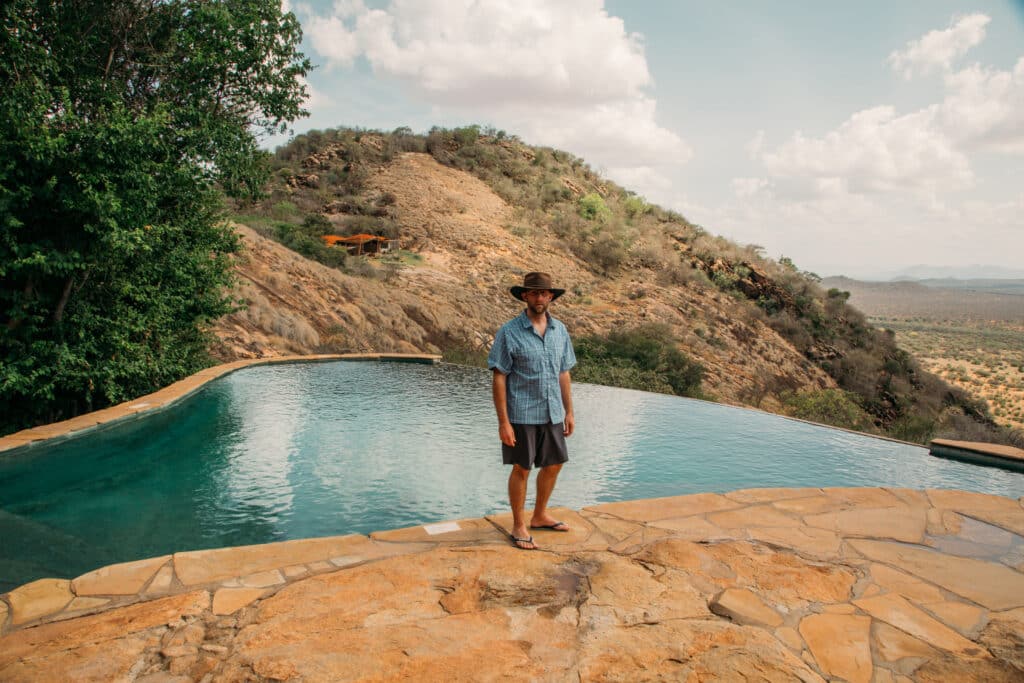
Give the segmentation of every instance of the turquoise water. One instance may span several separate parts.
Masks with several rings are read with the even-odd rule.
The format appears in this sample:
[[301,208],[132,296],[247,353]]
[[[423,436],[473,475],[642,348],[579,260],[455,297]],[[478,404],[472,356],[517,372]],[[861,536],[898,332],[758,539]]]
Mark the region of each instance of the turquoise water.
[[[185,550],[380,530],[499,512],[506,508],[506,470],[501,463],[488,371],[457,366],[334,362],[253,367],[214,381],[183,404],[144,419],[0,458],[0,591],[43,576],[72,577],[102,565]],[[595,503],[751,487],[795,486],[883,486],[957,488],[1017,497],[1024,494],[1024,474],[934,458],[921,448],[797,422],[759,412],[644,392],[575,384],[577,433],[569,439],[570,462],[562,472],[552,504],[576,508]]]

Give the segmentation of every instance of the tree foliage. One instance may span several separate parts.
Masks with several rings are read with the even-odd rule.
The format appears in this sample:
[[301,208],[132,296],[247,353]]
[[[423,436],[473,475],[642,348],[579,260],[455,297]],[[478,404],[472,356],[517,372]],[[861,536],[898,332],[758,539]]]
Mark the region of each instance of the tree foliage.
[[302,35],[294,15],[282,13],[277,0],[9,0],[0,9],[0,301],[0,434],[135,397],[186,375],[208,363],[206,325],[232,308],[225,292],[237,239],[221,219],[221,190],[235,197],[257,193],[267,177],[266,154],[259,151],[255,135],[280,130],[301,114],[305,91],[301,79],[312,67],[297,49]]

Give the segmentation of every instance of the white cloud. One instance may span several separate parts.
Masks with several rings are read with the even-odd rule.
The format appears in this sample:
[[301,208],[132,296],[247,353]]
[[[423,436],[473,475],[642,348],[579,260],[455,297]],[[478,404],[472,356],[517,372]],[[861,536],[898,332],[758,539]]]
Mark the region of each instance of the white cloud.
[[946,76],[945,82],[948,93],[942,104],[940,114],[943,128],[962,144],[1007,153],[1024,153],[1024,56],[1018,60],[1012,72],[984,68],[977,65]]
[[634,169],[686,163],[693,151],[678,135],[656,122],[656,102],[646,91],[653,85],[640,35],[627,32],[621,19],[609,15],[601,0],[522,0],[514,3],[495,0],[392,0],[385,9],[368,9],[360,0],[341,0],[329,16],[309,16],[303,22],[315,50],[332,66],[349,67],[356,58],[365,58],[375,74],[395,79],[435,108],[437,115],[455,115],[513,131],[530,142],[568,149],[597,165],[619,169],[624,178]]
[[638,96],[651,80],[639,35],[627,33],[621,19],[609,16],[599,0],[564,0],[552,3],[541,0],[525,0],[515,3],[491,1],[395,0],[384,10],[371,10],[359,3],[336,4],[334,16],[312,18],[307,24],[315,49],[331,62],[349,65],[353,51],[366,56],[376,73],[402,79],[425,94],[474,103],[503,101],[547,103],[553,100],[593,104]]
[[328,66],[350,66],[360,50],[357,38],[354,34],[348,31],[343,21],[337,15],[328,17],[318,17],[314,20],[305,23],[304,30],[309,37],[315,50],[321,55],[328,59]]
[[910,41],[903,51],[895,51],[890,54],[888,60],[890,65],[895,71],[902,72],[904,78],[909,79],[916,73],[926,74],[937,68],[949,71],[953,61],[963,56],[969,50],[984,40],[987,24],[992,20],[987,16],[980,13],[958,18],[948,29],[931,31],[918,40]]
[[929,193],[967,188],[973,183],[973,175],[967,157],[957,149],[938,123],[937,106],[899,117],[891,106],[882,106],[857,112],[836,129],[819,138],[807,138],[799,132],[773,151],[762,152],[761,159],[769,173],[802,187],[815,188],[825,194],[833,193],[840,184],[854,193],[867,193],[914,190]]

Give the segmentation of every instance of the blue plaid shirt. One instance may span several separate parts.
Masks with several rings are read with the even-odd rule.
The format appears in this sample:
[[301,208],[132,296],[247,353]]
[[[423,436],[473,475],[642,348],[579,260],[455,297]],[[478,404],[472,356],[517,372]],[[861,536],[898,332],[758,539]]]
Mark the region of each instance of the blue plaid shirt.
[[488,367],[507,375],[506,389],[509,421],[516,424],[533,424],[562,423],[565,417],[558,375],[576,366],[576,358],[568,332],[564,324],[547,313],[548,324],[543,337],[537,335],[525,311],[498,329],[488,359]]

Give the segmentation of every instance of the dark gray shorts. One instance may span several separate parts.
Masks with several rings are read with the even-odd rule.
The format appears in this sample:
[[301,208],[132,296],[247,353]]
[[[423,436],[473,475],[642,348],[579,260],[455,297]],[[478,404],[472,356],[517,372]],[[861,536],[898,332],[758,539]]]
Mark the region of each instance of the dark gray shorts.
[[567,449],[565,440],[563,423],[538,425],[512,423],[517,445],[510,447],[502,443],[503,463],[507,465],[517,464],[524,469],[529,470],[534,466],[541,468],[564,463],[568,461]]

